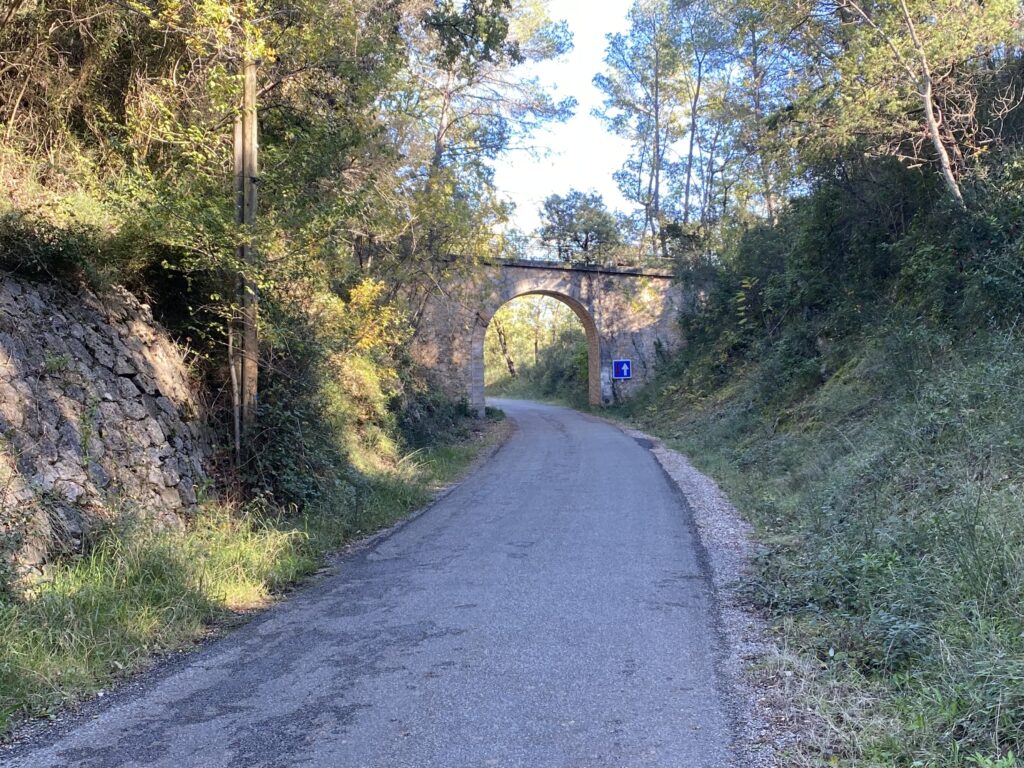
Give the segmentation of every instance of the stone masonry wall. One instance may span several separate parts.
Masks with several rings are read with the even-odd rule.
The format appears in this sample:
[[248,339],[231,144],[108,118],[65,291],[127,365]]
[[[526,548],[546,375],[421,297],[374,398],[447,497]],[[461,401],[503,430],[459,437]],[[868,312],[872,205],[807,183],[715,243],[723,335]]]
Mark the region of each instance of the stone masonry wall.
[[[479,411],[484,405],[483,354],[485,329],[496,311],[507,302],[521,295],[542,294],[562,301],[574,309],[587,333],[590,363],[589,384],[591,405],[609,404],[629,397],[651,380],[659,360],[683,344],[678,320],[686,299],[685,290],[669,273],[597,267],[573,267],[559,263],[506,262],[479,266],[463,274],[455,274],[425,302],[411,350],[416,360],[434,373],[437,385],[455,397],[467,397],[471,406]],[[633,378],[616,382],[612,376],[612,360],[629,359],[633,364]]]
[[79,551],[93,526],[123,511],[136,512],[161,525],[178,526],[197,501],[196,489],[204,477],[199,405],[179,349],[154,322],[149,309],[122,290],[100,298],[87,291],[34,284],[0,273],[0,556],[35,566],[58,554]]

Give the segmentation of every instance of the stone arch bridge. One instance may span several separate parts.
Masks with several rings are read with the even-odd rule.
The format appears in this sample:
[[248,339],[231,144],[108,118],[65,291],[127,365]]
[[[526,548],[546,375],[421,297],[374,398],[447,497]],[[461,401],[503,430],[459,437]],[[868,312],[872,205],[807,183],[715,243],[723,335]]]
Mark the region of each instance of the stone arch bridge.
[[[589,397],[591,405],[607,405],[629,396],[649,380],[659,359],[682,344],[678,318],[683,302],[682,288],[667,271],[597,266],[576,266],[555,262],[531,261],[508,261],[480,265],[462,275],[452,276],[425,301],[412,348],[415,359],[438,374],[440,384],[453,395],[466,397],[473,409],[482,414],[484,407],[484,336],[490,320],[502,305],[522,295],[545,295],[567,304],[581,321],[587,338],[589,357]],[[613,380],[612,362],[616,359],[632,360],[632,380]]]

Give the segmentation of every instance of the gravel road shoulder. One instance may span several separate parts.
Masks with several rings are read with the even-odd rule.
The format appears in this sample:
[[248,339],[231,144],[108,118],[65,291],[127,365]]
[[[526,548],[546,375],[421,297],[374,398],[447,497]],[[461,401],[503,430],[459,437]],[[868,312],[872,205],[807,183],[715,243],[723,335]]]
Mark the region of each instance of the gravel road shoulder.
[[785,756],[798,742],[806,716],[794,702],[794,673],[789,669],[791,661],[770,633],[767,622],[742,598],[741,589],[755,551],[752,529],[713,480],[696,469],[685,455],[669,448],[659,439],[644,432],[616,424],[627,434],[648,447],[688,502],[706,556],[718,602],[718,622],[725,641],[720,671],[731,685],[731,702],[738,732],[735,765],[745,768],[770,768],[786,765]]

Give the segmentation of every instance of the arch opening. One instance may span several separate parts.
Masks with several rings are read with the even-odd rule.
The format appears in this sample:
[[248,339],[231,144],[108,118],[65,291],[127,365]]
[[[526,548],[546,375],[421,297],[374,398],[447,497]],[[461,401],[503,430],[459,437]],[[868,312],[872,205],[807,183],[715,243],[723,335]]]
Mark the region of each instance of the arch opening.
[[579,321],[585,338],[587,354],[587,400],[592,405],[600,405],[603,401],[601,374],[602,360],[600,338],[595,320],[586,306],[576,299],[556,291],[538,289],[518,292],[491,309],[488,313],[479,312],[473,332],[471,358],[470,404],[478,414],[483,415],[485,407],[486,370],[485,365],[485,346],[488,329],[499,310],[521,297],[541,296],[553,299],[568,307]]

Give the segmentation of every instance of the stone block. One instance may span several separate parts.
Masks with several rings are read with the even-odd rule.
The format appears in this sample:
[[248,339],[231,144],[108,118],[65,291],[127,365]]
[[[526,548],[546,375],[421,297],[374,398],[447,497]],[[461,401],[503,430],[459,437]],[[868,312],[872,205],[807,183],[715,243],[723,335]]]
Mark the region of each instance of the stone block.
[[48,308],[39,295],[38,291],[33,288],[26,288],[23,295],[22,300],[25,306],[32,310],[38,316],[46,316]]
[[103,489],[107,489],[111,484],[112,478],[100,462],[94,460],[89,462],[87,469],[88,478],[96,488]]
[[165,487],[164,473],[158,465],[154,465],[149,468],[147,478],[147,482],[152,486],[157,489]]
[[134,399],[124,403],[123,410],[126,417],[134,421],[140,421],[151,416],[144,403],[139,399]]
[[85,494],[86,490],[84,486],[74,481],[60,480],[54,484],[54,491],[58,493],[68,500],[73,503],[79,502]]
[[164,509],[170,511],[178,511],[184,506],[179,492],[176,488],[163,488],[158,494],[159,506]]
[[70,354],[74,356],[76,360],[88,364],[92,364],[93,360],[93,356],[81,341],[77,338],[72,337],[65,339],[65,344]]
[[197,502],[197,496],[194,483],[190,477],[186,476],[181,478],[177,486],[182,503],[189,507],[194,506]]
[[100,403],[98,406],[98,423],[108,428],[115,428],[124,421],[125,415],[121,406],[111,395],[111,399]]
[[166,397],[160,396],[155,398],[155,402],[160,410],[167,415],[175,418],[179,417],[179,413],[178,408]]
[[150,445],[156,446],[166,442],[166,437],[163,430],[155,419],[147,418],[142,423],[144,425],[149,438]]
[[0,379],[0,416],[9,427],[15,429],[21,429],[25,422],[26,401],[16,389],[7,381]]
[[165,485],[172,487],[178,485],[181,481],[180,468],[176,459],[170,457],[162,465],[163,478]]
[[122,377],[134,376],[138,374],[137,366],[126,356],[118,356],[113,369],[114,373]]
[[84,458],[83,443],[83,439],[78,429],[75,425],[66,420],[62,420],[59,424],[57,430],[58,437],[56,443],[58,451],[63,456],[80,462]]
[[137,398],[142,394],[131,377],[124,375],[118,375],[117,380],[117,384],[119,399],[123,401],[133,400]]
[[86,474],[85,467],[79,462],[71,458],[62,457],[59,461],[52,466],[53,470],[60,480],[79,482],[84,482],[86,478]]
[[150,463],[161,464],[169,457],[175,455],[175,451],[172,445],[163,442],[152,447],[147,450],[148,460]]
[[52,491],[56,483],[61,479],[58,471],[54,464],[44,463],[37,466],[35,471],[30,479],[33,485],[45,492]]
[[136,378],[136,382],[141,391],[150,396],[157,396],[160,394],[157,382],[144,370],[144,366],[140,366]]

